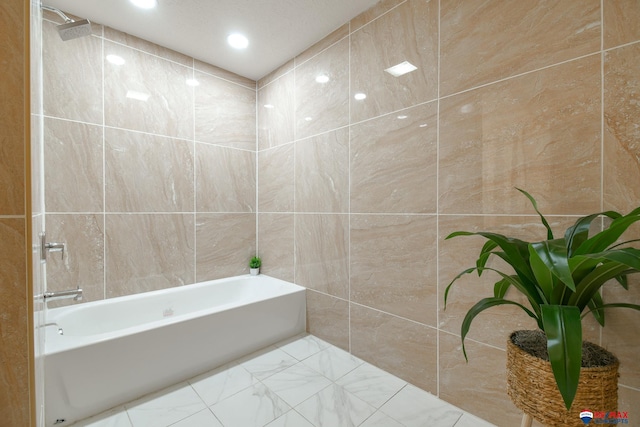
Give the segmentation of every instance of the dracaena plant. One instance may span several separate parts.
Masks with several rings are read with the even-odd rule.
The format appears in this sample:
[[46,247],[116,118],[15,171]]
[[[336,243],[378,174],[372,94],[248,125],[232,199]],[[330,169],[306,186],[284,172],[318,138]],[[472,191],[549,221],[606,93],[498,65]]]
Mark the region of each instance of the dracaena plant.
[[[446,239],[462,236],[479,235],[487,239],[479,254],[475,267],[469,268],[457,275],[447,287],[444,295],[445,309],[449,292],[453,284],[462,276],[475,272],[480,276],[485,270],[498,273],[499,279],[495,284],[493,296],[481,299],[466,313],[461,329],[462,349],[467,359],[464,340],[475,317],[484,310],[501,305],[515,305],[536,321],[539,328],[545,332],[550,363],[560,393],[568,410],[571,406],[577,390],[582,358],[582,318],[591,312],[601,326],[605,324],[604,310],[610,308],[630,308],[640,311],[640,305],[622,302],[604,304],[599,288],[611,280],[616,280],[623,288],[628,289],[627,275],[640,271],[640,250],[631,246],[640,239],[629,240],[619,243],[624,232],[634,223],[640,220],[640,207],[625,215],[612,211],[598,213],[579,218],[565,233],[562,238],[555,238],[547,221],[538,209],[535,199],[524,190],[517,189],[529,199],[547,231],[547,240],[529,242],[489,232],[472,232],[460,231],[450,234]],[[487,260],[496,256],[505,261],[514,270],[506,272],[487,266]],[[529,307],[504,297],[510,288],[514,288],[526,297]],[[610,221],[602,231],[590,235],[591,222],[602,217],[608,217]]]

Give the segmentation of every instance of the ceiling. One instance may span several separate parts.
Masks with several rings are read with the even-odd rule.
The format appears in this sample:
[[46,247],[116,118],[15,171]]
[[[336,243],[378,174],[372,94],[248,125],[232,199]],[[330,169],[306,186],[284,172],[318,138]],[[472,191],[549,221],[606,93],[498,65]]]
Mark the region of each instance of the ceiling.
[[[127,0],[43,0],[44,4],[113,28],[166,47],[254,80],[258,80],[365,10],[376,4],[379,0],[159,0],[156,9],[145,10],[135,7]],[[249,40],[249,47],[243,50],[236,50],[227,45],[226,38],[232,32],[242,32]]]

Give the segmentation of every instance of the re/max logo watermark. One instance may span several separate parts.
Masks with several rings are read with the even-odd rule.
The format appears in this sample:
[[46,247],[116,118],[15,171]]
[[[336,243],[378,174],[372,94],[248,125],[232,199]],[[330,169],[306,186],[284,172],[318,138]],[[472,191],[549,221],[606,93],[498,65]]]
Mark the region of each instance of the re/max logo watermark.
[[593,421],[593,424],[629,424],[628,412],[624,412],[612,411],[608,412],[602,411],[597,411],[593,412],[589,410],[583,410],[580,414],[580,419],[584,422],[585,426]]

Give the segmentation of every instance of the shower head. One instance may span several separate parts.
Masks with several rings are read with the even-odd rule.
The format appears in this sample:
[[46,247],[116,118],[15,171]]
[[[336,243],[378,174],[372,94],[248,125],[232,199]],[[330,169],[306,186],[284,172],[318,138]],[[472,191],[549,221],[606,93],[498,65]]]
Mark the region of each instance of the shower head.
[[65,24],[59,24],[57,28],[60,38],[64,41],[86,36],[91,34],[91,23],[86,19],[76,21],[70,18],[58,9],[42,4],[42,9],[56,13],[65,20]]
[[74,21],[63,24],[58,25],[57,29],[62,40],[65,41],[77,38],[86,36],[91,34],[91,26],[90,22],[86,19],[81,19],[83,20]]

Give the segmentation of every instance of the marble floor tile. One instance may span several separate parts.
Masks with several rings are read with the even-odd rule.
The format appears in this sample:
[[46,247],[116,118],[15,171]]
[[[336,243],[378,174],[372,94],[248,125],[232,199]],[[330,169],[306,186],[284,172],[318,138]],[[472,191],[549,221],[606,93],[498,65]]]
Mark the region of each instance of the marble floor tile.
[[281,416],[291,409],[289,405],[260,382],[212,406],[211,409],[216,417],[220,420],[225,427],[238,427],[263,426]]
[[255,377],[260,380],[262,380],[291,366],[299,362],[298,360],[282,350],[274,347],[271,347],[241,359],[241,365]]
[[341,349],[331,346],[311,356],[303,361],[304,364],[315,370],[333,381],[343,376],[364,363],[362,360]]
[[365,420],[375,412],[375,408],[348,392],[338,385],[333,384],[300,404],[295,409],[315,426],[320,427],[353,427],[358,426]]
[[231,364],[233,365],[226,365],[215,370],[206,373],[188,381],[208,407],[254,384],[257,380],[246,369],[239,365]]
[[171,427],[223,427],[223,426],[208,408],[195,414],[176,423],[171,425]]
[[455,425],[455,427],[492,427],[492,424],[482,419],[465,412]]
[[367,363],[365,363],[360,366],[338,380],[335,383],[345,388],[348,391],[374,407],[379,408],[399,391],[407,384],[405,381]]
[[186,418],[206,408],[206,405],[189,384],[185,382],[168,388],[125,405],[130,419],[134,427],[164,427]]
[[95,416],[78,422],[73,425],[73,427],[132,427],[131,421],[130,421],[124,406],[121,406],[107,411]]
[[294,410],[290,410],[290,411],[265,426],[266,427],[316,427],[307,420],[304,417]]
[[384,413],[407,427],[437,426],[440,427],[453,427],[458,421],[463,414],[463,411],[439,399],[431,394],[411,385],[407,385],[391,399],[379,409]]
[[302,363],[299,363],[271,376],[262,382],[266,386],[293,407],[301,403],[308,398],[330,385],[331,381],[321,374]]
[[359,427],[404,427],[402,424],[385,414],[380,411],[378,411],[362,423]]
[[79,422],[72,427],[335,427],[351,426],[372,427],[491,427],[491,424],[439,399],[432,395],[311,335],[301,334],[191,379]]
[[278,347],[297,359],[302,360],[317,353],[330,346],[330,344],[312,335],[305,335],[307,336],[297,337],[291,340],[287,340],[284,344],[279,344]]

